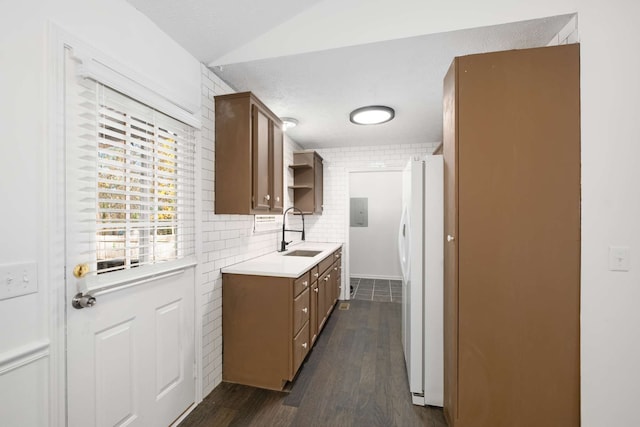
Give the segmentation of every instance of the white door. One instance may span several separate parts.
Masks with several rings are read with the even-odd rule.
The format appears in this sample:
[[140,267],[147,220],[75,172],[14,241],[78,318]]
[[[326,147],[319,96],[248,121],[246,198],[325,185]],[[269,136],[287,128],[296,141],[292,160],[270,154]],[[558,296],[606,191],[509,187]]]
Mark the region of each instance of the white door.
[[[96,297],[97,303],[92,307],[81,309],[67,308],[67,335],[68,426],[168,426],[195,401],[194,381],[193,268],[187,268],[164,279],[157,279],[129,288]],[[76,293],[75,277],[69,276],[71,294]]]
[[423,285],[424,264],[423,259],[423,249],[424,161],[412,159],[404,170],[403,175],[403,203],[406,212],[404,221],[407,225],[400,231],[401,245],[406,265],[403,269],[404,278],[403,282],[402,327],[404,340],[403,344],[408,376],[410,391],[419,394],[423,392]]
[[410,265],[409,259],[410,239],[408,219],[408,210],[406,206],[403,206],[400,224],[398,234],[398,247],[402,276],[402,294],[401,327],[403,351],[407,368],[409,370],[408,349],[408,317],[409,313],[408,306],[408,289],[410,277],[409,273]]
[[[182,167],[177,164],[184,159],[179,130],[170,130],[171,122],[161,128],[152,123],[153,118],[135,124],[136,116],[146,114],[144,110],[124,114],[132,101],[76,76],[71,52],[67,52],[65,86],[65,206],[66,313],[67,343],[67,398],[69,426],[169,426],[195,401],[194,366],[194,266],[192,245],[184,239],[187,232],[183,218],[191,218],[192,207],[188,213],[182,200],[171,203],[178,208],[165,210],[160,198],[169,199],[186,187],[185,174],[172,173]],[[72,297],[79,295],[95,296],[95,305],[77,308],[72,305]],[[84,264],[87,268],[74,271],[74,267]],[[116,260],[115,253],[123,255],[122,260]]]
[[409,328],[409,320],[410,309],[409,304],[410,300],[409,289],[411,277],[410,273],[411,271],[411,204],[411,161],[404,169],[402,175],[402,211],[398,234],[398,247],[400,263],[402,275],[402,335],[403,351],[408,372],[410,370],[409,349],[410,341]]

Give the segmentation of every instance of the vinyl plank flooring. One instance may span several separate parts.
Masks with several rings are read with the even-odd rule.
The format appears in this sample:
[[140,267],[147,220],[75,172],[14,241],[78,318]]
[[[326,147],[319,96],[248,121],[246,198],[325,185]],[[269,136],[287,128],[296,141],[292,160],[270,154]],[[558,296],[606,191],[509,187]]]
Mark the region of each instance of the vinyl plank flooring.
[[407,426],[446,427],[441,408],[416,406],[411,403],[401,342],[401,305],[357,300],[350,300],[350,310],[334,310],[288,393],[265,390],[234,384],[222,383],[181,423],[180,427],[239,426],[338,426],[342,427],[379,426]]

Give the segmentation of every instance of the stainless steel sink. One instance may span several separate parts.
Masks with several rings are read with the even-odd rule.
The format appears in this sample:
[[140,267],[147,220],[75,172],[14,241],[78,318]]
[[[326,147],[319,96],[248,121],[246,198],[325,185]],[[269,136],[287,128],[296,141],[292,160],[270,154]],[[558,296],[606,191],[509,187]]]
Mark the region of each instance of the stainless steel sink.
[[309,257],[313,257],[322,252],[323,251],[305,250],[296,250],[291,252],[284,254],[284,256],[290,256]]

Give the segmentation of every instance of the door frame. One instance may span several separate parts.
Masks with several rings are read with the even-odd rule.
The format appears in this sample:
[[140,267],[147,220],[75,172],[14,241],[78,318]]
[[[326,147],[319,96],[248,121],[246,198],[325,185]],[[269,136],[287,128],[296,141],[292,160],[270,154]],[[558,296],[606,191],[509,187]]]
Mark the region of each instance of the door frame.
[[350,292],[346,292],[348,287],[350,290],[350,253],[351,249],[350,242],[350,203],[351,191],[350,186],[351,178],[351,174],[360,173],[383,172],[402,172],[404,167],[386,166],[383,167],[355,168],[347,168],[346,173],[345,210],[346,214],[345,219],[345,245],[346,251],[343,249],[343,256],[345,265],[343,269],[346,273],[342,279],[346,280],[345,286],[342,292],[343,294],[341,299],[350,300]]
[[[46,181],[43,185],[44,193],[44,222],[48,231],[42,239],[48,255],[44,261],[46,302],[44,308],[47,312],[49,339],[48,412],[49,426],[63,426],[67,425],[66,312],[70,309],[70,296],[66,294],[65,246],[65,116],[64,87],[64,47],[74,47],[102,59],[134,81],[140,81],[137,74],[128,67],[111,58],[67,32],[51,21],[47,21],[46,64],[47,70],[46,89],[47,139],[46,150],[43,156],[47,169],[45,173]],[[177,425],[203,400],[202,383],[202,310],[200,290],[203,282],[201,265],[202,247],[202,186],[201,131],[196,129],[195,177],[195,199],[196,263],[194,270],[194,317],[195,389],[194,402],[173,424]]]

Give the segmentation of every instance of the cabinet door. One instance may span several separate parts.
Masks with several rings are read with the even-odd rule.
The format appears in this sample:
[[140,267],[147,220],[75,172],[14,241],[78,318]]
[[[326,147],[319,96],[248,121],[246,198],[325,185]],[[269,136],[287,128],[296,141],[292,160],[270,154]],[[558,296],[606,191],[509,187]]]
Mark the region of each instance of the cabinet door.
[[323,163],[321,159],[314,155],[314,175],[315,173],[314,182],[314,212],[321,214],[323,210]]
[[333,305],[337,300],[339,296],[339,291],[338,291],[340,275],[340,267],[339,262],[335,262],[333,269],[333,272],[331,276],[331,284],[332,292],[331,305]]
[[271,201],[271,207],[272,211],[282,212],[283,206],[283,135],[281,127],[276,122],[271,122],[272,134],[272,171],[273,179]]
[[317,337],[318,329],[318,285],[315,281],[311,288],[310,301],[310,334],[312,346],[315,341]]
[[328,317],[332,307],[333,303],[333,290],[334,284],[333,286],[335,276],[334,271],[332,266],[328,271],[325,278],[324,311],[326,316]]
[[319,334],[323,326],[326,319],[326,299],[327,281],[324,279],[328,276],[324,275],[318,280],[317,307],[317,324],[318,334]]
[[443,108],[443,148],[444,170],[444,232],[445,236],[444,249],[444,370],[445,374],[444,391],[444,411],[450,425],[456,425],[457,415],[458,355],[458,270],[457,233],[457,204],[458,200],[456,168],[457,157],[456,86],[456,62],[454,61],[444,79]]
[[253,166],[252,170],[253,178],[253,182],[252,207],[254,211],[268,211],[270,207],[270,203],[271,195],[269,194],[270,182],[270,162],[269,158],[270,120],[256,105],[252,105],[252,158]]

